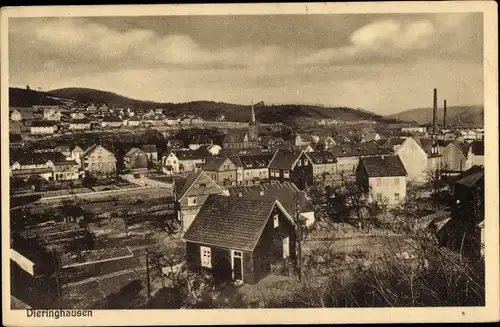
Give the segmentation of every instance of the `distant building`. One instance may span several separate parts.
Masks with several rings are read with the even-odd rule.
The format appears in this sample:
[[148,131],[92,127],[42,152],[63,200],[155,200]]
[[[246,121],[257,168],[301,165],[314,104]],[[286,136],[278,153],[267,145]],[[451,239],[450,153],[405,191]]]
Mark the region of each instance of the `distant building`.
[[361,142],[366,143],[364,142],[369,142],[378,141],[382,138],[381,137],[378,133],[374,132],[370,132],[366,134],[362,137],[362,138]]
[[127,124],[128,126],[135,127],[141,125],[142,122],[141,119],[140,119],[136,117],[132,117],[128,119]]
[[101,127],[105,128],[106,127],[118,127],[122,126],[123,122],[119,117],[113,116],[109,116],[111,117],[104,117],[101,123]]
[[11,112],[10,117],[11,121],[15,122],[19,122],[22,121],[22,116],[20,111],[16,109]]
[[237,167],[233,161],[226,157],[227,158],[211,158],[207,159],[206,163],[202,166],[202,170],[208,174],[215,182],[222,186],[232,186],[237,185],[238,179],[237,175],[238,171]]
[[229,130],[224,138],[223,143],[223,148],[248,148],[259,147],[259,134],[258,127],[259,125],[256,119],[253,104],[251,107],[251,117],[247,129],[241,130]]
[[148,160],[148,161],[156,163],[158,160],[158,153],[156,145],[152,144],[142,145],[142,150],[143,150]]
[[142,150],[138,148],[133,148],[127,152],[124,156],[124,164],[125,168],[130,170],[132,174],[133,173],[138,173],[144,175],[147,173],[148,165],[148,159],[146,153]]
[[180,149],[184,148],[184,142],[181,140],[169,139],[167,142],[167,147],[171,149]]
[[304,189],[308,186],[313,184],[313,169],[309,159],[303,151],[297,151],[277,150],[270,162],[269,167],[269,177],[270,183],[277,182],[294,182],[300,189]]
[[191,119],[191,124],[202,124],[204,122],[203,118],[199,117],[195,117]]
[[342,173],[347,176],[354,176],[360,158],[365,157],[377,156],[385,154],[389,154],[392,152],[390,150],[375,142],[367,142],[358,144],[350,143],[344,143],[340,145],[334,146],[331,150],[337,160],[337,173]]
[[61,113],[59,108],[44,108],[43,111],[43,118],[44,120],[55,121],[60,121],[61,119]]
[[401,128],[401,132],[406,133],[425,133],[427,132],[427,128],[424,126],[410,126],[408,127],[403,127]]
[[185,231],[189,228],[202,206],[210,194],[217,194],[222,195],[229,194],[203,171],[199,170],[188,175],[185,180],[176,180],[175,184],[176,202],[176,207],[178,214],[178,219],[181,224],[182,231]]
[[116,173],[116,158],[114,154],[110,151],[100,145],[93,145],[80,155],[82,165],[82,169],[86,172],[96,175],[108,175]]
[[413,137],[408,137],[397,150],[396,153],[401,159],[408,174],[408,180],[410,181],[422,183],[427,181],[428,175],[431,171],[440,167],[442,159],[442,156],[440,152],[439,146],[436,140]]
[[265,183],[269,183],[269,164],[274,155],[275,154],[263,154],[261,155],[240,155],[239,158],[242,164],[243,170],[243,183],[245,186],[258,184]]
[[400,204],[406,196],[406,181],[407,173],[401,159],[395,155],[384,155],[382,156],[377,156],[361,158],[356,173],[356,177],[358,185],[363,186],[369,194],[371,200],[380,203],[386,202],[388,205],[393,206]]
[[88,130],[91,128],[91,124],[90,121],[84,118],[85,119],[72,119],[74,120],[70,121],[69,128],[71,130]]
[[84,119],[86,118],[84,114],[80,112],[73,112],[70,114],[70,118],[76,120],[80,119]]
[[54,134],[55,130],[54,122],[48,121],[34,121],[31,126],[30,129],[30,133],[33,135],[50,135]]
[[320,138],[319,143],[323,148],[324,150],[328,150],[334,147],[336,144],[335,140],[330,136],[325,136]]
[[166,174],[170,175],[174,174],[178,174],[180,171],[180,162],[175,153],[175,152],[171,151],[167,156],[163,156],[162,159],[162,171]]
[[68,160],[65,155],[60,152],[56,151],[54,152],[35,153],[29,152],[25,152],[18,154],[13,153],[11,160],[11,176],[14,177],[24,179],[34,176],[38,176],[48,181],[62,181],[75,180],[80,178],[78,164],[73,160]]
[[332,151],[317,151],[313,152],[305,152],[306,157],[308,158],[313,168],[313,176],[316,178],[320,177],[324,178],[328,175],[332,175],[336,174],[337,170],[337,160],[334,155]]
[[86,111],[90,111],[93,112],[97,110],[97,108],[93,103],[91,104],[90,105],[86,107]]
[[190,172],[198,170],[205,164],[206,159],[205,154],[198,151],[176,151],[175,153],[179,161],[179,170],[182,172]]

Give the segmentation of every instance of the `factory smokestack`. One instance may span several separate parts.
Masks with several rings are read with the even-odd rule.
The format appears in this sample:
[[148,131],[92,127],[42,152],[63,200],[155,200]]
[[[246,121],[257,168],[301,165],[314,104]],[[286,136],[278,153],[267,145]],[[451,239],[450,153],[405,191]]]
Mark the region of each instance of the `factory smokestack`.
[[443,121],[443,128],[446,128],[446,124],[447,112],[447,100],[444,100],[444,105],[443,110],[444,108]]
[[433,135],[437,134],[436,133],[436,124],[437,104],[437,90],[438,89],[434,88],[433,93],[434,93],[433,102]]

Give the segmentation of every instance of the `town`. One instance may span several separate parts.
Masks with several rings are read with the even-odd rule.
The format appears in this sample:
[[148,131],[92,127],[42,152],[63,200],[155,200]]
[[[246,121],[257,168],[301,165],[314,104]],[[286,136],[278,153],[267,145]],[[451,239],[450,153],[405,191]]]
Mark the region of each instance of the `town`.
[[[283,123],[261,124],[253,104],[246,107],[247,122],[229,122],[223,115],[207,120],[195,115],[172,116],[164,109],[137,110],[108,103],[71,103],[65,106],[45,105],[10,109],[10,201],[12,302],[20,307],[47,308],[109,308],[254,307],[293,306],[292,302],[305,297],[315,306],[321,289],[333,274],[349,278],[392,261],[409,268],[423,260],[426,267],[443,263],[437,256],[433,262],[422,254],[420,244],[434,244],[452,262],[455,254],[464,255],[480,263],[484,254],[484,131],[483,126],[457,126],[446,122],[447,104],[443,102],[444,116],[437,117],[437,92],[433,90],[433,124],[422,125],[403,121],[378,122],[371,118],[360,121],[342,121],[338,119],[319,119],[291,133]],[[329,296],[330,306],[349,306],[339,290],[338,294]],[[318,297],[303,292],[304,280],[315,287]],[[407,301],[397,296],[392,301]],[[470,295],[470,303],[479,300]]]

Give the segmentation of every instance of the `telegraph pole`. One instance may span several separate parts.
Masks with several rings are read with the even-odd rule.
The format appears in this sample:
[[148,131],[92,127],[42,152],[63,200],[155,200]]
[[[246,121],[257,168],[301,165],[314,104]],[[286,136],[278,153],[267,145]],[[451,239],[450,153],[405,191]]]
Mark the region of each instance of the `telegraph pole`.
[[302,256],[301,241],[302,235],[300,218],[299,205],[298,198],[296,198],[296,211],[297,231],[297,273],[299,281],[300,283],[302,280]]

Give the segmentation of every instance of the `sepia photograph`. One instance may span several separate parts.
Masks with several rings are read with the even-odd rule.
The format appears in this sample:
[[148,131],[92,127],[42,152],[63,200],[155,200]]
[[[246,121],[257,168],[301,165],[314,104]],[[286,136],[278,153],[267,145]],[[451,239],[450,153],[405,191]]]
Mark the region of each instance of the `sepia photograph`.
[[[214,318],[229,308],[234,322],[249,323],[261,309],[337,309],[337,315],[348,309],[378,309],[382,317],[396,308],[446,308],[455,319],[481,319],[474,311],[498,306],[498,175],[497,20],[494,2],[461,2],[453,3],[401,3],[343,4],[165,5],[2,8],[2,191],[3,262],[3,308],[23,320],[9,320],[10,324],[101,324],[97,317],[106,317],[106,324],[151,323],[171,324],[170,314],[198,316],[196,323],[208,324],[221,322],[191,310],[213,308]],[[283,321],[295,314],[308,316],[307,311],[279,310]],[[348,319],[370,321],[351,310]],[[421,312],[400,319],[426,319]],[[483,319],[499,319],[499,313],[485,315]],[[318,321],[332,319],[326,311]]]

